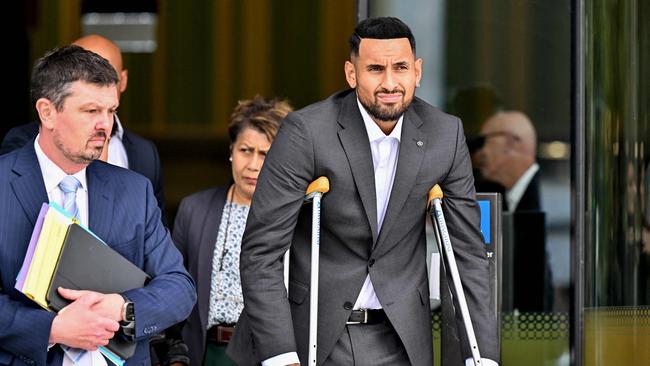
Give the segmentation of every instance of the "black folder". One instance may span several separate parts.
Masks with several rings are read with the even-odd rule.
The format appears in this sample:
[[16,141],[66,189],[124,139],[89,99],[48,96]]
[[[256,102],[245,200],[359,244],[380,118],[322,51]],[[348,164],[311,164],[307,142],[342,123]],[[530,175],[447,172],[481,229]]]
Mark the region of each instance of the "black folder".
[[[60,296],[57,290],[58,287],[79,290],[89,290],[102,293],[121,293],[128,290],[143,287],[149,279],[148,275],[85,229],[75,223],[69,226],[55,271],[47,294],[47,298],[50,308],[57,312],[70,303],[70,301]],[[126,359],[133,355],[135,351],[136,343],[129,341],[120,334],[116,334],[106,347],[120,357]]]

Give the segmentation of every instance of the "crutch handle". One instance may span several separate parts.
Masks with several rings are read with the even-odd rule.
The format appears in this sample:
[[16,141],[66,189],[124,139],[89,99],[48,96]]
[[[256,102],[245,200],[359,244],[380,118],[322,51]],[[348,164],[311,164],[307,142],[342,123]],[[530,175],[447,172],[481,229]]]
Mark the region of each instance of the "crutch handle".
[[328,178],[324,176],[318,178],[308,185],[305,195],[307,196],[311,194],[316,192],[323,193],[323,194],[328,192],[330,188]]
[[436,199],[442,199],[443,197],[443,193],[441,187],[437,184],[433,187],[432,187],[428,194],[427,207],[430,208],[433,200]]

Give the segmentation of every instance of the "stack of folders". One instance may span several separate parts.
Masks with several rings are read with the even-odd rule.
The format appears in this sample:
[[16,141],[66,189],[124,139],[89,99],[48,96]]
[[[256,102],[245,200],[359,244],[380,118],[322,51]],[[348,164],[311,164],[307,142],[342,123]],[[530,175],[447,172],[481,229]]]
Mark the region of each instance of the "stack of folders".
[[[71,302],[61,297],[57,291],[58,287],[79,290],[88,290],[104,293],[119,293],[144,286],[149,278],[147,274],[112,249],[98,237],[71,217],[62,207],[54,203],[43,203],[34,228],[25,258],[14,287],[46,310],[57,312]],[[114,364],[121,366],[135,351],[136,343],[130,342],[117,332],[106,347],[99,347],[100,352]]]

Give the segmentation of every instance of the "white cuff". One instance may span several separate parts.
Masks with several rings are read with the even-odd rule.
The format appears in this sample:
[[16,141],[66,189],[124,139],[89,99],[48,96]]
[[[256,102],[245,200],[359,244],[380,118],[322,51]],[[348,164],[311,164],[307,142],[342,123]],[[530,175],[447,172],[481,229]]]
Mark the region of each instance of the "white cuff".
[[262,361],[262,366],[284,366],[296,363],[300,363],[296,352],[290,352],[281,354]]
[[[482,365],[483,366],[498,366],[498,363],[490,359],[482,358],[481,357]],[[467,358],[465,362],[465,365],[468,366],[475,366],[472,358]]]

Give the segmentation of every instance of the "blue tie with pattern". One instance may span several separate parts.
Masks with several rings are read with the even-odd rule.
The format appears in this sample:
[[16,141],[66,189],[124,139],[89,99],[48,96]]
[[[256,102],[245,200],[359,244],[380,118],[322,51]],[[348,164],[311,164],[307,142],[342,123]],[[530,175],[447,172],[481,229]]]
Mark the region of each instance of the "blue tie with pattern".
[[63,208],[69,213],[77,220],[79,212],[76,202],[76,192],[81,185],[81,183],[73,176],[67,175],[59,184],[60,188],[64,194],[63,197]]

